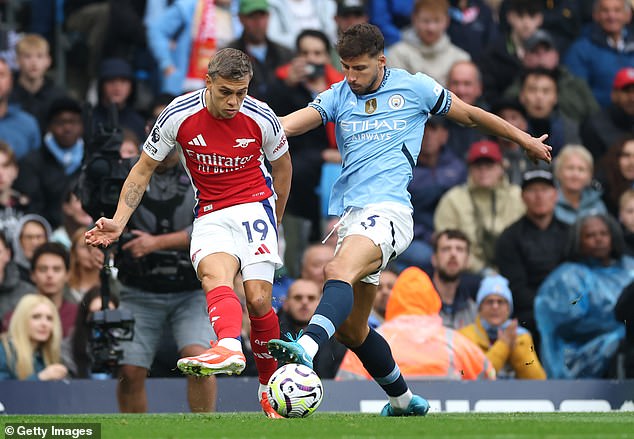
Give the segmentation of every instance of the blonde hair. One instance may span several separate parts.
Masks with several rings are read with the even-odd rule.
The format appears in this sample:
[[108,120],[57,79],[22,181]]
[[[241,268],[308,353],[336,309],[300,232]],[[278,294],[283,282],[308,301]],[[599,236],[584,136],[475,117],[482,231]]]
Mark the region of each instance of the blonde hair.
[[594,161],[592,156],[588,149],[582,145],[576,144],[566,144],[561,150],[554,161],[553,168],[555,176],[559,179],[561,170],[565,161],[570,157],[577,156],[584,160],[589,167],[589,172],[592,176],[594,167]]
[[47,40],[41,36],[37,34],[25,34],[16,44],[15,51],[17,55],[25,54],[27,52],[37,50],[43,50],[48,56],[50,53],[50,49],[49,44]]
[[[34,355],[37,350],[41,351],[45,366],[60,362],[61,353],[62,327],[58,311],[52,301],[45,296],[38,294],[27,294],[21,298],[14,310],[9,326],[8,332],[2,337],[9,367],[13,364],[14,372],[18,379],[23,380],[34,373]],[[38,348],[34,348],[29,336],[29,322],[34,308],[41,304],[46,304],[53,313],[53,328],[50,338]],[[11,359],[15,354],[15,362]],[[8,346],[10,340],[12,347]]]
[[619,210],[623,209],[626,203],[634,199],[634,189],[630,188],[623,192],[619,198]]

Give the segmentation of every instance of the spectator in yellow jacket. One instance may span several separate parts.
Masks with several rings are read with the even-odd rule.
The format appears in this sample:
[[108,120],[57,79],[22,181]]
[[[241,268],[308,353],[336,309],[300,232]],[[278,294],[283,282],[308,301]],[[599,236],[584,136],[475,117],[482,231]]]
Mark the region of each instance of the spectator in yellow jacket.
[[474,323],[462,328],[460,332],[479,346],[493,365],[499,377],[526,379],[546,379],[546,375],[535,350],[531,333],[526,329],[518,325],[517,319],[509,319],[512,312],[513,302],[507,279],[499,275],[485,277],[482,281],[476,297],[476,301],[478,308],[478,315]]

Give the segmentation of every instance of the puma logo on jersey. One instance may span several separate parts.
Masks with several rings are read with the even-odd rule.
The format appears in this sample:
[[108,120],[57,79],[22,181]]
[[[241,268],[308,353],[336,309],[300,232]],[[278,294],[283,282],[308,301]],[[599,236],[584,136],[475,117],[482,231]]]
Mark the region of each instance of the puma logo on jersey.
[[188,145],[201,146],[207,146],[207,145],[202,135],[203,134],[198,134],[197,136],[188,142]]
[[240,139],[235,139],[236,143],[237,144],[232,147],[236,148],[240,147],[241,148],[245,148],[251,143],[256,141],[256,139],[250,138],[238,138]]

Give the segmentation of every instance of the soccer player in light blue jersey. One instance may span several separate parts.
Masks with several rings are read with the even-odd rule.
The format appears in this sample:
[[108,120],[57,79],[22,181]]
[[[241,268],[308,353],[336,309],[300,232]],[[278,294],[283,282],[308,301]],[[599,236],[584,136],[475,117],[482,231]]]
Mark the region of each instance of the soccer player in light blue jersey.
[[385,416],[425,415],[429,409],[428,401],[410,391],[393,358],[388,343],[367,324],[376,293],[380,271],[393,259],[408,247],[413,237],[412,207],[407,189],[420,148],[426,121],[432,114],[443,115],[463,125],[478,128],[520,144],[532,160],[551,161],[551,147],[543,143],[547,136],[534,138],[492,114],[465,103],[431,78],[421,73],[412,75],[403,70],[386,68],[383,37],[376,26],[361,23],[346,30],[337,44],[345,79],[319,95],[308,106],[281,119],[287,136],[300,135],[327,122],[335,122],[337,141],[343,159],[341,175],[334,185],[330,199],[329,214],[339,216],[337,248],[334,259],[325,266],[326,281],[321,301],[304,334],[296,340],[271,340],[268,344],[269,351],[277,360],[312,365],[312,359],[321,345],[334,335],[357,355],[367,370],[388,395],[389,401],[380,413]]

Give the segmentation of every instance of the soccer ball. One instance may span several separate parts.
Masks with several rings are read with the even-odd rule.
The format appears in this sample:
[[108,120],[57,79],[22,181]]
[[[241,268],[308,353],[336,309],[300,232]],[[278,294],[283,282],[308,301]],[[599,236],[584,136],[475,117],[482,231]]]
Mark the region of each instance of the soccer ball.
[[269,380],[267,392],[269,402],[274,410],[282,416],[289,418],[307,417],[315,411],[321,403],[323,396],[323,387],[320,379],[312,369],[306,366],[298,364],[286,364],[276,370]]

